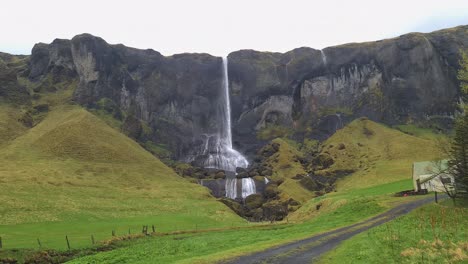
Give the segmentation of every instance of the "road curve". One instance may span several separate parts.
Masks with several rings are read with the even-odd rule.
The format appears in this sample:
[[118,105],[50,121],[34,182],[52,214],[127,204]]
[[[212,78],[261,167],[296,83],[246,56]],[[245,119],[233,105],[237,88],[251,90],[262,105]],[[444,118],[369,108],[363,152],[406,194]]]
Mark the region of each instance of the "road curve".
[[310,263],[326,252],[334,248],[343,241],[355,235],[374,227],[392,220],[397,217],[404,215],[408,213],[416,208],[433,201],[433,196],[419,200],[410,202],[397,206],[390,210],[364,221],[348,226],[314,236],[298,241],[286,244],[249,255],[243,256],[228,261],[220,262],[224,264],[249,264],[266,263],[270,264],[289,263]]

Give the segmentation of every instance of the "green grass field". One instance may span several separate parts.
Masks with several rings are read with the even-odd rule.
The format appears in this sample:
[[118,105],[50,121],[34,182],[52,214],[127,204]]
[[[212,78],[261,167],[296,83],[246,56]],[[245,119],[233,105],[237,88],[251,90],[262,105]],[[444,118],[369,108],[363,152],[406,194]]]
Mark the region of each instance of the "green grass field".
[[[118,249],[76,259],[71,263],[155,263],[210,263],[228,258],[253,252],[284,243],[296,240],[329,230],[352,224],[382,212],[395,205],[413,199],[418,199],[422,197],[401,198],[391,196],[394,192],[411,187],[411,181],[406,180],[381,186],[376,186],[341,194],[332,194],[313,199],[292,215],[284,225],[275,225],[268,227],[255,227],[247,229],[166,236],[159,236],[140,239],[133,241],[118,242]],[[322,204],[320,210],[315,209],[318,203]]]
[[461,207],[453,207],[451,200],[446,200],[440,204],[431,204],[415,210],[408,215],[399,218],[386,224],[373,228],[346,241],[336,249],[322,257],[320,263],[436,263],[465,263],[468,259],[468,242],[467,238],[468,224],[468,203]]
[[[168,231],[201,228],[216,228],[247,225],[246,221],[209,195],[209,191],[178,176],[170,169],[136,143],[85,110],[77,106],[61,106],[52,110],[42,122],[29,130],[16,123],[0,132],[10,136],[0,145],[0,233],[4,248],[38,248],[37,238],[41,241],[43,247],[62,249],[66,247],[65,234],[69,237],[73,248],[90,246],[92,234],[98,240],[108,239],[114,230],[118,234],[141,232],[142,225],[155,225],[159,231]],[[11,116],[3,114],[2,121]]]

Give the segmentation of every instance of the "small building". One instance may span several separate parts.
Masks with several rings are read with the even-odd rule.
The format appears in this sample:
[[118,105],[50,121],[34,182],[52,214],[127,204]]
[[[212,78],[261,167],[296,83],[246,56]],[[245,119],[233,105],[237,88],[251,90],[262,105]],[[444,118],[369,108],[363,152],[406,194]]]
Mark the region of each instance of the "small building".
[[414,190],[417,192],[423,192],[425,189],[429,192],[446,192],[446,188],[452,189],[454,185],[454,177],[446,173],[448,167],[447,160],[443,160],[439,161],[435,161],[413,162],[413,180]]

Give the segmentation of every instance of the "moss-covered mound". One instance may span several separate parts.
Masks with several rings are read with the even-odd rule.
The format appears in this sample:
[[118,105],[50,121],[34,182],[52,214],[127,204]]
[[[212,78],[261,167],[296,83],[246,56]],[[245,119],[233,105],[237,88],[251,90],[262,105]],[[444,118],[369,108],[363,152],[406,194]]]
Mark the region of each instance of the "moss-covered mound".
[[331,175],[344,177],[338,183],[339,190],[377,185],[394,181],[410,178],[411,174],[412,163],[416,161],[430,160],[435,159],[440,155],[435,141],[427,138],[413,136],[404,133],[400,131],[364,118],[360,118],[352,122],[342,129],[339,130],[323,144],[320,154],[315,161],[317,168],[314,174],[325,176]]

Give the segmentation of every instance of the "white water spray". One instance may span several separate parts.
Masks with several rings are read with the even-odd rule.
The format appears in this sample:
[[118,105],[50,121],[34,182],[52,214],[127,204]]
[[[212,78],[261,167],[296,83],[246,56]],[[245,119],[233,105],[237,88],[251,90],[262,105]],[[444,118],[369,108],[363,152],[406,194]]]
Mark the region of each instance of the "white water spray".
[[322,59],[322,61],[326,67],[327,64],[327,59],[326,55],[323,50],[320,50]]

